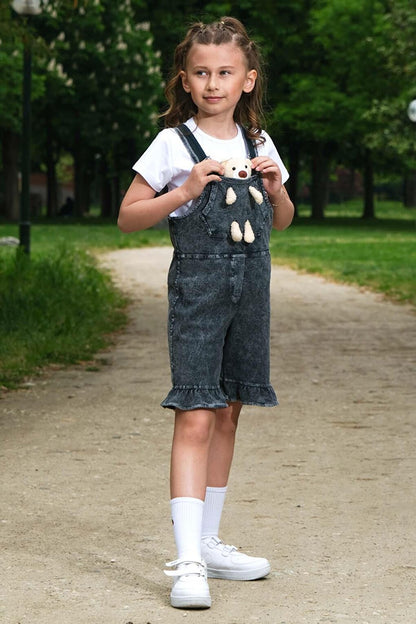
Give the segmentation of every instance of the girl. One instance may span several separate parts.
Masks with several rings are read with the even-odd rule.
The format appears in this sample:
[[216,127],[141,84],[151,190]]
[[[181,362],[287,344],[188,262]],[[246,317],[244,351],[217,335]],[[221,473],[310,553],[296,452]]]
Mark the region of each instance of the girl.
[[[175,51],[174,76],[165,89],[170,107],[165,114],[166,126],[133,167],[137,173],[121,204],[118,225],[124,233],[150,228],[168,215],[174,254],[168,277],[169,295],[169,345],[173,387],[161,405],[176,410],[171,458],[171,511],[178,556],[166,573],[173,577],[171,605],[180,608],[207,608],[212,604],[206,577],[236,580],[250,580],[267,576],[271,567],[266,559],[246,555],[220,541],[218,532],[233,454],[236,430],[242,404],[272,406],[278,403],[269,379],[269,287],[270,271],[269,238],[271,226],[283,231],[292,222],[294,208],[283,185],[288,174],[269,135],[261,129],[262,72],[259,52],[240,21],[226,16],[218,22],[206,25],[199,23],[193,25]],[[250,178],[234,180],[224,177],[223,160],[241,156],[250,158],[254,174]],[[226,192],[232,184],[237,201],[227,207]],[[248,191],[248,184],[261,192],[260,203],[255,202]],[[240,236],[231,236],[230,224],[234,221],[239,223]],[[243,233],[247,220],[251,225],[254,241]],[[167,185],[168,192],[158,194]]]

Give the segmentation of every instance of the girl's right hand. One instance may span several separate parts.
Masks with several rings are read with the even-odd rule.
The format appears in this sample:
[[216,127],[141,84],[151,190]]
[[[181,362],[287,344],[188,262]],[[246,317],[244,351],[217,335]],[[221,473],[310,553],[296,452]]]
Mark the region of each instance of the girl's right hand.
[[189,197],[188,201],[198,198],[202,193],[205,187],[209,182],[221,180],[220,176],[224,174],[224,167],[217,161],[211,159],[207,159],[195,165],[186,181],[182,186],[182,191]]

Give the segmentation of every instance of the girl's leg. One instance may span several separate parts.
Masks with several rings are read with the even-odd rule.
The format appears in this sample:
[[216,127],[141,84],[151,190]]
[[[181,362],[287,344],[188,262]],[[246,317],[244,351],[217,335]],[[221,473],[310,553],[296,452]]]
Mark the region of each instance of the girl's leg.
[[198,409],[198,410],[185,411],[177,410],[175,414],[175,422],[172,447],[171,462],[171,497],[191,497],[198,498],[203,501],[205,497],[205,491],[207,483],[209,454],[211,441],[213,435],[215,423],[215,410]]
[[217,410],[216,415],[214,432],[212,436],[208,461],[208,477],[202,526],[202,542],[201,549],[203,558],[206,562],[209,577],[233,580],[253,580],[267,575],[270,570],[270,563],[265,558],[252,557],[238,551],[235,547],[224,544],[218,536],[220,522],[234,450],[235,436],[240,412],[242,407],[241,403],[231,403],[228,408]]
[[201,559],[201,541],[202,521],[207,480],[207,470],[210,444],[215,424],[215,410],[197,410],[185,411],[177,410],[175,416],[175,423],[172,447],[171,462],[171,508],[174,533],[178,554],[178,559],[196,561]]
[[226,408],[216,410],[215,421],[215,425],[210,444],[208,460],[207,485],[211,487],[223,488],[227,485],[233,456],[234,451],[235,439],[238,421],[242,406],[241,402],[233,402]]
[[226,494],[229,475],[233,456],[237,426],[242,404],[236,402],[231,404],[226,408],[216,410],[215,426],[211,441],[208,462],[208,474],[204,510],[202,532],[202,536],[218,536],[219,526]]

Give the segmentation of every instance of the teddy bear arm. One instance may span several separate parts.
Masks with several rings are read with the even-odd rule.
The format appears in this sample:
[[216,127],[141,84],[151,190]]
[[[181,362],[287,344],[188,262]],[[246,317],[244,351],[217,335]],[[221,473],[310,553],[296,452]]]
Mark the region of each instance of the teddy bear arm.
[[254,199],[257,204],[261,204],[263,201],[263,197],[262,193],[259,190],[252,186],[249,186],[249,191],[251,195]]
[[229,187],[226,192],[226,203],[227,205],[231,205],[234,203],[235,203],[237,197],[232,187]]

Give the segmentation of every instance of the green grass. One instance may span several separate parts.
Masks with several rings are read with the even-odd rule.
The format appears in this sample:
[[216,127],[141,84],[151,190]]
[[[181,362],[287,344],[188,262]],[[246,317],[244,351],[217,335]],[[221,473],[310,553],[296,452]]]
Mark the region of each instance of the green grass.
[[28,375],[32,375],[42,367],[53,364],[65,365],[91,359],[97,351],[109,343],[109,333],[122,326],[125,321],[124,306],[126,302],[124,297],[115,289],[107,275],[98,270],[93,259],[85,253],[63,247],[37,255],[29,260],[23,253],[0,254],[0,381],[0,386],[14,388]]
[[[120,233],[115,224],[92,218],[80,221],[62,220],[51,223],[40,221],[33,224],[31,231],[31,256],[29,262],[12,248],[0,247],[0,385],[12,387],[41,367],[52,363],[65,364],[90,359],[108,340],[107,334],[123,324],[123,299],[111,283],[109,277],[98,270],[90,253],[112,249],[170,244],[169,234],[166,229],[156,229],[127,235]],[[365,287],[384,294],[391,299],[416,305],[416,211],[404,209],[398,203],[386,202],[377,204],[377,220],[361,220],[361,203],[352,202],[328,207],[326,219],[321,222],[311,222],[307,206],[300,206],[299,215],[287,231],[272,233],[271,250],[274,262],[307,272],[320,274],[335,280]],[[18,226],[11,224],[0,224],[0,236],[18,236]]]
[[331,206],[323,222],[311,222],[304,207],[300,208],[299,215],[292,227],[282,233],[272,232],[271,249],[274,261],[311,273],[316,273],[338,281],[358,285],[384,294],[391,299],[416,305],[416,211],[407,210],[394,203],[385,203],[378,208],[379,218],[369,221],[360,219],[361,205]]

